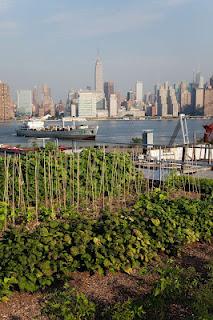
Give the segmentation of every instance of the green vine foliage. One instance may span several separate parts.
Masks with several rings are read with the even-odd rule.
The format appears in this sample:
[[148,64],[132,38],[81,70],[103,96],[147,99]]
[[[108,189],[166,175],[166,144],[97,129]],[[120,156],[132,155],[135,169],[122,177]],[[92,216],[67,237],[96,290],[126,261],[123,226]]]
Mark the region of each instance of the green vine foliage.
[[43,314],[48,315],[48,318],[52,320],[64,319],[65,320],[88,320],[86,319],[95,320],[96,307],[95,303],[88,300],[85,295],[81,293],[77,293],[75,289],[66,288],[60,291],[56,290],[54,293],[50,294],[47,298],[48,302],[43,309]]
[[133,209],[126,209],[113,213],[106,211],[97,219],[92,219],[81,214],[64,212],[62,217],[56,213],[54,219],[49,216],[35,228],[30,230],[23,225],[19,227],[13,227],[4,233],[0,246],[0,291],[1,297],[7,295],[8,291],[16,289],[33,292],[51,285],[57,280],[64,280],[74,271],[88,271],[92,273],[97,272],[103,274],[108,271],[114,272],[119,270],[130,274],[134,268],[143,266],[155,258],[161,251],[172,255],[181,245],[202,240],[210,241],[213,233],[213,205],[211,201],[179,199],[172,200],[168,198],[167,194],[157,189],[155,192],[141,196],[140,200],[136,203]]

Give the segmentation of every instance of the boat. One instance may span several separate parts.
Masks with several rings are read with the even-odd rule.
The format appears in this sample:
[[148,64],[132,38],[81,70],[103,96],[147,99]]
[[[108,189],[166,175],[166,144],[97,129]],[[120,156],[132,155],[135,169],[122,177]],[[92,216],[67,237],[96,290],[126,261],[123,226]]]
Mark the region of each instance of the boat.
[[31,119],[25,122],[24,122],[22,126],[16,130],[17,136],[32,137],[37,138],[51,138],[60,139],[83,140],[95,140],[98,130],[98,126],[94,127],[90,127],[87,125],[82,125],[76,126],[75,124],[71,126],[65,126],[63,118],[60,125],[51,125],[47,127],[45,124],[44,120],[36,119]]

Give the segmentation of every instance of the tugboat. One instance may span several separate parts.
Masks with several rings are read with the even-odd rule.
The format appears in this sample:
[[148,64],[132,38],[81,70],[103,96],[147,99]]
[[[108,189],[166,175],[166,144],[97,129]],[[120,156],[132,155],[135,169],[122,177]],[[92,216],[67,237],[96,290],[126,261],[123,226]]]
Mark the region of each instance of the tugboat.
[[19,128],[16,131],[17,136],[33,137],[38,138],[53,138],[60,139],[83,140],[95,140],[98,130],[98,126],[94,127],[90,127],[87,125],[82,125],[76,126],[75,124],[72,126],[66,126],[64,125],[64,121],[62,118],[61,125],[52,125],[48,127],[45,126],[45,122],[43,120],[37,119],[31,119],[27,121]]

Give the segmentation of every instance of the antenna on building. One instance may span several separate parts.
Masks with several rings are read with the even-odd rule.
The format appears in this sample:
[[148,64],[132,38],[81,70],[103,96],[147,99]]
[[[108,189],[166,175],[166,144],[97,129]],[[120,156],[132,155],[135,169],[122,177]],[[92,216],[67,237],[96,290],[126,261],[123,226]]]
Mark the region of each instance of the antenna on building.
[[193,83],[195,83],[195,70],[193,68]]
[[97,59],[101,60],[100,59],[100,50],[101,49],[97,48]]

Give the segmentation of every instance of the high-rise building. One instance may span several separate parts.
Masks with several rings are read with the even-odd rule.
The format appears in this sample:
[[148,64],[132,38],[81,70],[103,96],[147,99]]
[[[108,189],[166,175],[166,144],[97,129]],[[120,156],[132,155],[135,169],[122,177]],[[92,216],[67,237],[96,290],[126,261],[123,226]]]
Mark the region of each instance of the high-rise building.
[[121,107],[121,104],[122,100],[121,93],[120,92],[116,92],[117,100],[117,109],[118,113]]
[[78,116],[81,117],[96,117],[96,112],[97,96],[96,92],[92,91],[81,91],[79,92],[78,103]]
[[171,116],[176,117],[178,116],[179,106],[177,101],[175,89],[171,87],[169,87],[168,92],[168,115],[173,115]]
[[110,117],[114,117],[117,116],[118,110],[118,106],[117,95],[115,94],[111,94],[110,97],[109,115]]
[[109,108],[110,100],[110,95],[115,93],[114,90],[114,82],[112,81],[108,81],[104,83],[104,92],[107,103],[108,108]]
[[95,91],[103,93],[103,67],[100,57],[98,57],[96,61],[95,68]]
[[65,116],[64,115],[65,110],[64,105],[62,99],[61,101],[60,99],[59,104],[58,102],[55,106],[55,113],[57,117]]
[[42,105],[41,112],[40,111],[38,112],[44,114],[42,115],[46,115],[48,114],[52,116],[56,115],[55,114],[55,111],[54,104],[53,100],[51,96],[51,89],[45,84],[44,86],[43,84],[42,91],[43,97],[42,101]]
[[40,97],[39,90],[37,86],[35,86],[32,91],[32,96],[33,110],[33,114],[34,116],[38,116],[39,114],[40,101]]
[[168,108],[167,95],[167,88],[166,90],[165,86],[160,86],[160,87],[157,94],[157,115],[160,116],[167,116],[168,112]]
[[17,90],[17,113],[21,115],[32,115],[33,107],[32,95],[32,91],[30,90]]
[[106,100],[104,96],[103,97],[103,93],[99,92],[95,92],[96,94],[96,110],[100,110],[98,111],[103,110],[101,111],[106,110]]
[[7,84],[0,81],[0,120],[4,120],[2,121],[13,119],[15,115],[14,110],[14,105],[11,98],[10,93],[10,89],[8,85]]
[[178,116],[179,108],[179,106],[176,95],[176,92],[174,88],[170,86],[168,82],[167,82],[160,86],[160,87],[157,94],[157,115],[160,116],[164,117],[169,116],[174,116],[174,117]]
[[186,82],[181,82],[180,86],[179,97],[179,101],[178,101],[180,105],[180,111],[184,113],[192,113],[192,107],[191,109],[192,100],[191,93]]
[[127,101],[131,101],[129,100],[134,101],[135,101],[135,95],[134,91],[131,90],[127,92]]
[[210,87],[205,89],[204,98],[204,116],[213,116],[213,89],[210,85]]
[[149,105],[151,106],[147,106],[146,109],[146,116],[148,116],[155,117],[157,114],[157,109],[156,105]]
[[204,87],[204,78],[201,74],[201,72],[198,72],[197,74],[196,72],[195,81],[196,88],[203,89]]
[[71,89],[68,93],[68,95],[66,103],[64,115],[70,117],[68,116],[75,117],[77,116],[78,97],[79,95],[77,90]]
[[194,108],[194,113],[197,114],[201,114],[203,113],[204,101],[204,89],[202,88],[197,88],[195,89],[194,90],[195,99],[194,103],[195,101]]
[[142,102],[143,100],[143,82],[141,81],[137,81],[136,84],[136,101],[138,102]]

